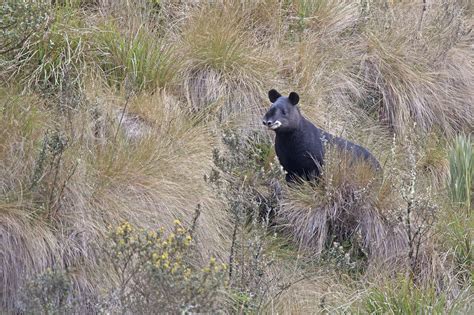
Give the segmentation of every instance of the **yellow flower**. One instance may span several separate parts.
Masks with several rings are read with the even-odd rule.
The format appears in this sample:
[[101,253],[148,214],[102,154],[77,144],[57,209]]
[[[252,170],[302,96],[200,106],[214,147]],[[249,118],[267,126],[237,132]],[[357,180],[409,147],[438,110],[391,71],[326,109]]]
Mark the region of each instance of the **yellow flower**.
[[216,263],[216,259],[213,257],[211,257],[210,260],[210,264],[211,266],[215,264]]
[[153,253],[152,255],[152,259],[155,260],[159,259],[158,258],[158,254],[157,253]]
[[174,219],[174,224],[177,225],[181,225],[181,221],[177,219],[175,221]]
[[189,268],[187,268],[184,273],[185,278],[188,278],[191,274],[191,269]]
[[161,257],[161,259],[165,260],[166,259],[167,259],[169,255],[168,254],[167,252],[164,252]]
[[173,267],[171,271],[172,275],[173,274],[179,269],[179,265],[178,263],[174,263]]

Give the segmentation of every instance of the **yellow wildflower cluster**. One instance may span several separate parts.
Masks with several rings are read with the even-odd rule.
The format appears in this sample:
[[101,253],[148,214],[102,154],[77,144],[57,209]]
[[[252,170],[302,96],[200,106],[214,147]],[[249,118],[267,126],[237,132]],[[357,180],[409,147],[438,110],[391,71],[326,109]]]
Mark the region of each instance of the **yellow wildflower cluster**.
[[174,231],[170,233],[165,237],[161,228],[159,232],[148,232],[148,241],[154,241],[153,253],[151,256],[151,260],[152,266],[161,272],[176,275],[181,275],[186,279],[190,276],[191,272],[183,262],[183,257],[186,250],[191,244],[192,238],[179,220],[174,220]]
[[[114,250],[116,259],[126,259],[133,256],[139,259],[144,259],[145,264],[151,267],[153,271],[164,276],[168,276],[177,277],[187,281],[192,279],[193,274],[192,270],[185,262],[185,256],[189,246],[191,246],[193,239],[189,232],[183,225],[180,220],[174,220],[174,230],[166,235],[163,228],[155,231],[134,228],[130,223],[126,222],[123,223],[113,230],[112,235],[115,245]],[[215,258],[212,258],[208,268],[210,272],[216,271],[222,269],[217,267]]]
[[134,230],[129,222],[125,222],[123,223],[117,227],[115,231],[116,235],[120,236],[129,234]]
[[215,271],[213,272],[218,273],[227,270],[227,265],[224,263],[218,265],[216,259],[217,258],[211,257],[209,261],[209,265],[208,266],[203,268],[202,271],[205,273],[210,273],[211,271]]

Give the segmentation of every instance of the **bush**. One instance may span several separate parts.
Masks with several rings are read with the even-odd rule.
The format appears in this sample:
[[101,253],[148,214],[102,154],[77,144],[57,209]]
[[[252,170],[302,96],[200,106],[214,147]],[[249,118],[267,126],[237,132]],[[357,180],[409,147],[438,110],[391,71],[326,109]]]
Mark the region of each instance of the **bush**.
[[24,0],[5,0],[0,8],[0,37],[2,38],[2,42],[0,42],[0,54],[3,57],[7,56],[12,59],[17,51],[22,48],[25,43],[29,40],[38,40],[39,35],[47,24],[50,17],[48,13],[48,6],[41,2],[36,2]]
[[6,17],[12,19],[20,19],[15,23],[5,26],[6,31],[13,35],[21,31],[14,28],[18,25],[32,28],[27,33],[26,38],[13,50],[8,54],[4,54],[0,60],[4,65],[0,75],[5,79],[11,80],[15,79],[31,88],[39,89],[49,92],[56,92],[65,87],[64,85],[69,84],[67,89],[81,87],[87,57],[86,52],[88,44],[87,35],[83,21],[76,12],[66,7],[56,7],[50,6],[41,1],[37,5],[26,5],[19,12],[23,12],[22,17],[7,11]]
[[70,299],[72,288],[71,283],[65,272],[60,270],[53,270],[48,268],[46,271],[38,275],[28,282],[23,291],[23,296],[20,308],[22,311],[33,314],[37,313],[46,314],[60,314],[69,312],[71,310],[72,306]]
[[28,282],[24,291],[21,309],[27,312],[50,314],[78,311],[98,312],[155,314],[157,310],[167,313],[214,312],[222,309],[222,291],[226,285],[225,279],[227,264],[218,264],[215,258],[211,258],[206,267],[197,268],[190,264],[193,250],[193,239],[190,230],[183,227],[180,221],[176,220],[174,231],[166,235],[162,229],[156,231],[138,229],[126,222],[111,230],[108,238],[101,249],[105,266],[111,266],[112,272],[106,274],[112,278],[113,285],[109,288],[103,283],[100,294],[86,298],[72,286],[72,274],[63,270],[47,270]]
[[201,269],[197,269],[190,265],[192,240],[191,231],[183,227],[180,221],[176,220],[174,231],[165,236],[163,230],[154,231],[138,230],[127,223],[123,223],[111,232],[110,238],[111,242],[107,251],[107,255],[114,269],[114,273],[117,278],[117,287],[109,293],[109,307],[116,308],[121,312],[127,312],[144,314],[153,313],[157,310],[161,312],[203,312],[216,311],[220,309],[219,299],[220,291],[224,286],[224,277],[227,266],[223,264],[218,264],[215,258],[211,258],[207,266]]

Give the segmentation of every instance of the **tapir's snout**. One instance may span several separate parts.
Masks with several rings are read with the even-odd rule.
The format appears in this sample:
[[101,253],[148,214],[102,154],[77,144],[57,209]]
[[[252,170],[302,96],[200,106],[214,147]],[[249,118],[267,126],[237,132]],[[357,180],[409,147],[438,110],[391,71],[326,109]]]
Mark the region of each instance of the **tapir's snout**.
[[264,117],[262,122],[264,123],[262,124],[268,127],[270,127],[273,123],[274,122],[270,119],[267,119]]

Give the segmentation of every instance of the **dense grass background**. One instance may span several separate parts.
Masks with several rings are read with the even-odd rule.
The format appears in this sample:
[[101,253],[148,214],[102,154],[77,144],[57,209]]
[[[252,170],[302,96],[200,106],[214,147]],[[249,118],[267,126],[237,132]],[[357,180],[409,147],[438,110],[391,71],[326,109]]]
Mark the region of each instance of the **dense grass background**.
[[[389,1],[261,0],[257,1],[87,0],[37,1],[5,0],[0,7],[0,220],[1,304],[6,312],[150,312],[154,310],[292,313],[344,312],[381,313],[468,313],[473,307],[473,161],[474,84],[473,7],[469,0]],[[336,152],[329,153],[321,184],[287,187],[272,147],[272,134],[261,126],[262,114],[269,105],[266,94],[271,88],[300,94],[302,112],[320,128],[368,147],[383,165],[384,175],[376,178],[364,164],[355,167]],[[172,238],[190,232],[191,245],[178,242],[169,264],[178,263],[179,274],[160,265],[152,253],[168,256],[168,244],[150,247],[145,236],[160,228]],[[172,285],[175,300],[164,298]],[[142,287],[140,296],[129,293]],[[130,252],[130,264],[122,258]]]

